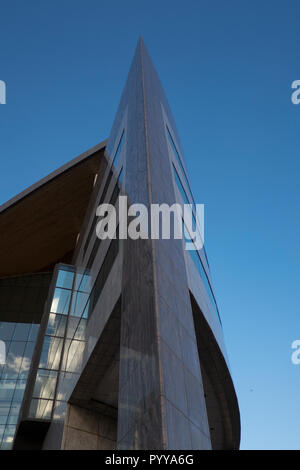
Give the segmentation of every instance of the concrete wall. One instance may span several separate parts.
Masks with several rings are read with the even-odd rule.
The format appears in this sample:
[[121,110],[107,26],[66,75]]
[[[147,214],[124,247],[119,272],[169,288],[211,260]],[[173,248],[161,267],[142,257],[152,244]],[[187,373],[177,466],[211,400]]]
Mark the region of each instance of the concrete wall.
[[89,410],[73,405],[68,405],[64,430],[62,445],[62,450],[111,450],[116,448],[117,422],[112,418],[93,411]]

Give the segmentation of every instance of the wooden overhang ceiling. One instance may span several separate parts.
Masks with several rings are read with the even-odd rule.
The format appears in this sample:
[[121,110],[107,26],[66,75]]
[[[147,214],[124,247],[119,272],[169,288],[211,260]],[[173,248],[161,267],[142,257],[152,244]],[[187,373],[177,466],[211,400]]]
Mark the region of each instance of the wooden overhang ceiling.
[[101,158],[103,158],[106,140],[66,164],[10,200],[0,206],[0,277],[12,276],[49,270],[58,262],[70,262],[83,221],[93,187],[95,176],[98,172]]

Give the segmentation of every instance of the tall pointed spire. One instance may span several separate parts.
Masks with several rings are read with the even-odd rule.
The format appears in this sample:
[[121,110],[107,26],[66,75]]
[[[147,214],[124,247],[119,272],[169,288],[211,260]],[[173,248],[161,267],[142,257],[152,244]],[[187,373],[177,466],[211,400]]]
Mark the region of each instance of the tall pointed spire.
[[[180,240],[157,241],[151,240],[125,240],[123,251],[120,376],[119,385],[118,448],[161,449],[210,448],[211,444],[199,360],[196,354],[191,363],[186,352],[196,350],[196,341],[184,254]],[[173,138],[178,143],[176,128],[158,76],[143,41],[140,36],[107,148],[113,153],[120,135],[124,130],[125,142],[123,161],[125,191],[131,203],[142,203],[149,207],[153,203],[175,203],[176,199],[167,135],[167,128],[172,132]],[[193,418],[190,406],[196,395],[200,414]]]

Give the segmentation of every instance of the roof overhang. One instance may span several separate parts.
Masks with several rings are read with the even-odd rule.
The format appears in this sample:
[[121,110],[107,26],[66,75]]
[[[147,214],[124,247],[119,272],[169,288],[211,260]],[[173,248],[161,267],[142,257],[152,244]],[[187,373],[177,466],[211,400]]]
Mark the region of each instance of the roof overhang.
[[103,157],[107,140],[99,144],[75,158],[0,206],[0,260],[0,277],[12,276],[48,270],[52,266],[60,261],[69,262],[75,247],[77,238],[80,231],[93,188],[95,176],[98,172],[100,163]]

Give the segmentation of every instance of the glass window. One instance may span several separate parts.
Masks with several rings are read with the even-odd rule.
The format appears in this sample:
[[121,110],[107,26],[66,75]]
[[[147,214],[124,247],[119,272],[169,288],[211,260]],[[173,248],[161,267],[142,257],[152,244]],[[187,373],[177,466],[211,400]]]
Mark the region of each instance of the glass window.
[[0,322],[0,339],[3,340],[9,340],[12,338],[16,324],[14,323]]
[[50,419],[52,410],[53,402],[52,400],[36,399],[32,399],[30,407],[29,416],[32,417],[42,419]]
[[57,420],[61,421],[65,419],[67,403],[65,402],[60,401],[56,401],[54,409],[53,418],[54,420],[59,421]]
[[21,403],[13,402],[11,405],[8,419],[7,423],[10,424],[17,424],[19,412],[20,411]]
[[76,317],[72,316],[74,317],[69,317],[67,332],[66,338],[73,338],[75,332],[77,328],[80,321],[80,317]]
[[9,416],[7,420],[7,424],[10,425],[16,425],[18,421],[18,414],[14,415],[9,415]]
[[30,367],[32,357],[34,349],[34,345],[35,346],[33,342],[28,342],[26,345],[24,354],[19,372],[19,378],[26,378],[28,375]]
[[60,288],[56,288],[55,291],[52,303],[51,310],[52,313],[58,313],[66,315],[68,314],[68,310],[69,306],[70,298],[71,291],[69,290],[64,289]]
[[[110,204],[115,205],[120,189],[120,183],[123,179],[123,168],[122,166],[117,180],[110,200]],[[101,240],[97,237],[94,243],[94,245],[87,264],[87,270],[90,270],[100,245]],[[97,234],[96,233],[96,226],[98,218],[99,217],[95,216],[92,224],[86,241],[84,246],[83,257],[85,254],[93,233]],[[101,205],[104,201],[108,187],[112,177],[112,171],[109,176],[101,197],[98,205]],[[88,290],[90,289],[90,285],[88,283]],[[79,290],[84,290],[81,286]]]
[[60,361],[61,354],[63,343],[63,339],[49,336],[45,336],[42,352],[40,360],[39,368],[45,369],[58,370]]
[[16,384],[16,381],[14,380],[1,380],[0,383],[0,402],[11,402],[14,392]]
[[181,158],[178,152],[172,137],[170,132],[168,126],[167,127],[168,138],[174,154],[175,155],[178,162],[184,178],[188,188],[191,194],[192,197],[192,194],[191,189],[187,178],[185,170],[183,166]]
[[57,372],[47,370],[39,369],[37,374],[36,379],[33,395],[36,398],[54,398],[55,389],[56,385],[57,377]]
[[[212,304],[216,311],[219,320],[221,324],[221,321],[218,309],[214,295],[211,286],[199,255],[198,251],[196,249],[194,250],[189,250],[188,252],[191,257],[204,284],[207,293],[212,303]],[[183,221],[183,230],[185,241],[190,242],[192,241],[188,231]]]
[[7,420],[7,416],[9,415],[11,402],[9,401],[0,401],[0,424],[5,424]]
[[31,328],[31,324],[16,324],[15,331],[14,330],[13,340],[16,341],[26,341],[29,335],[30,330]]
[[4,435],[3,435],[1,448],[4,450],[8,450],[12,448],[13,440],[15,432],[16,427],[12,425],[10,425],[5,427]]
[[[122,167],[118,178],[118,182],[121,183],[123,182],[123,175],[124,177],[123,167]],[[120,184],[119,185],[120,187]]]
[[74,289],[76,291],[89,292],[90,290],[90,282],[91,278],[87,271],[82,274],[78,273],[76,275],[76,279]]
[[67,372],[79,373],[81,369],[82,363],[82,359],[85,346],[85,343],[82,341],[78,341],[73,339],[70,343],[65,357],[64,360],[65,364],[65,368],[69,371]]
[[65,315],[50,313],[47,327],[46,334],[59,337],[63,337],[65,333],[65,330],[67,318]]
[[118,161],[121,151],[123,145],[124,137],[124,132],[123,130],[117,149],[113,160],[113,164],[116,168]]
[[0,443],[1,441],[5,430],[5,426],[2,424],[0,424]]
[[13,402],[17,403],[21,403],[23,398],[24,393],[26,384],[26,380],[22,379],[23,380],[17,380],[16,385],[16,386],[13,398]]
[[17,378],[20,370],[23,358],[24,350],[25,350],[26,342],[11,342],[9,347],[9,351],[7,357],[6,363],[2,374],[2,378],[12,379]]
[[118,237],[112,240],[109,247],[95,282],[90,296],[91,300],[89,305],[90,309],[90,312],[92,312],[97,302],[111,269],[114,262],[118,254],[119,248],[119,242]]
[[[0,322],[0,338],[6,342],[7,352],[6,364],[0,368],[0,426],[2,426],[3,436],[0,436],[0,449],[12,449],[15,430],[18,419],[20,407],[23,397],[29,371],[37,334],[40,324],[4,322]],[[23,320],[29,311],[31,319],[34,311],[36,299],[25,307],[22,303],[23,295],[19,306],[21,319]],[[18,318],[15,314],[14,318],[15,322]],[[28,310],[30,305],[33,310]],[[32,294],[28,290],[27,295]],[[33,295],[36,292],[32,290]]]
[[77,328],[75,333],[74,338],[75,339],[83,341],[85,340],[85,334],[87,319],[83,317],[80,321]]
[[[95,216],[92,223],[91,227],[84,246],[83,252],[83,256],[84,256],[87,250],[89,244],[91,240],[93,234],[96,233],[95,230],[97,221],[97,217]],[[108,175],[106,182],[100,199],[98,205],[101,205],[104,201],[107,191],[111,181],[113,175],[113,171],[111,169]]]
[[39,329],[39,324],[33,324],[32,323],[30,332],[29,334],[28,341],[30,341],[35,342],[36,340]]
[[77,316],[77,317],[81,316],[86,304],[89,297],[88,293],[79,292],[75,292],[73,293],[72,302],[72,306],[70,315],[73,316]]
[[189,200],[181,182],[180,178],[176,169],[174,165],[173,166],[173,170],[176,184],[181,194],[185,204],[190,204]]
[[58,273],[56,285],[58,286],[56,287],[61,287],[69,289],[72,289],[73,284],[74,274],[73,270],[70,270],[60,269]]
[[[96,239],[88,261],[86,266],[87,270],[91,269],[99,248],[102,241],[101,239],[97,237]],[[123,168],[122,166],[118,179],[116,183],[110,200],[110,204],[115,205],[120,191],[120,187],[119,183],[123,173]]]

